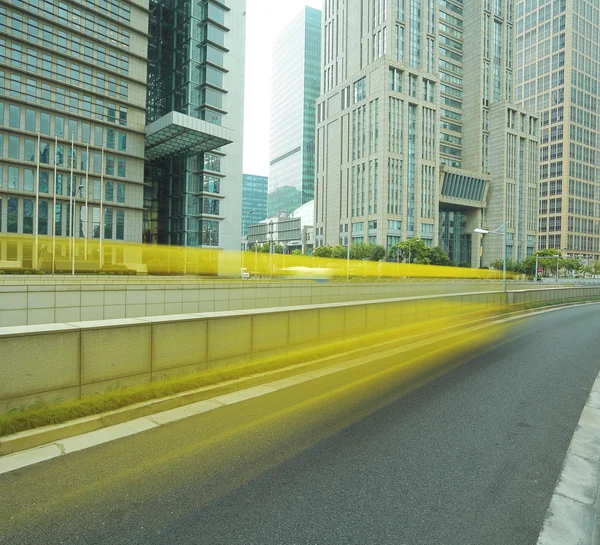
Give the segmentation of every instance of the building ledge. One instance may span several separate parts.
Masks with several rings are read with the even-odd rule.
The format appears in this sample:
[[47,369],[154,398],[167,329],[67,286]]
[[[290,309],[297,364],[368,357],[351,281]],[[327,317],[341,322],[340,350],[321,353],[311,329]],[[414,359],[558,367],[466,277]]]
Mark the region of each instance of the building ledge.
[[490,180],[487,175],[473,173],[459,169],[454,169],[442,166],[440,170],[440,174],[441,180],[440,203],[464,206],[470,208],[485,208]]
[[146,127],[145,155],[146,161],[154,161],[169,156],[184,153],[204,153],[233,142],[233,132],[229,129],[177,112],[172,112],[155,121]]

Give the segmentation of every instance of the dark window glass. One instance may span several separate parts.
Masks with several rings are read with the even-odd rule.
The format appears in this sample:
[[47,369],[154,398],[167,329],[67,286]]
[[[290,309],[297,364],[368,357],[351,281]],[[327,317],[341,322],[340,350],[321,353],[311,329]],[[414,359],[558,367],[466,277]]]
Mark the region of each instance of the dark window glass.
[[34,205],[34,201],[30,199],[24,199],[23,204],[23,234],[33,234],[33,227]]
[[116,239],[119,240],[124,240],[124,211],[120,210],[117,210],[116,217]]
[[48,201],[39,201],[38,218],[38,233],[41,235],[48,235]]
[[7,206],[7,233],[17,233],[18,229],[18,200],[15,198],[8,198]]

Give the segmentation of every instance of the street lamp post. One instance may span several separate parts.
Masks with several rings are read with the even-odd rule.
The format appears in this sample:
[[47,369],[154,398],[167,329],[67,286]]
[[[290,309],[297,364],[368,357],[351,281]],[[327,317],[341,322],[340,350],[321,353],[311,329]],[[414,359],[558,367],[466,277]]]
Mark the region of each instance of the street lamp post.
[[349,230],[347,242],[347,282],[349,282],[350,260],[350,252],[352,233],[352,225],[351,220],[348,229],[349,227]]
[[258,240],[256,240],[255,243],[255,279],[258,272],[258,257],[257,259],[258,251]]
[[[246,237],[246,242],[242,239],[242,268],[243,270],[245,267],[245,253],[247,250],[247,234]],[[255,212],[254,208],[248,212],[243,218],[243,227],[245,223],[247,219],[247,218]],[[242,274],[244,271],[242,270]]]
[[489,234],[497,234],[503,236],[503,291],[507,293],[506,269],[507,259],[506,250],[507,228],[507,221],[504,224],[495,230],[491,231],[485,229],[479,228],[475,229],[474,232],[484,235]]
[[75,191],[73,198],[73,207],[71,215],[72,227],[73,227],[72,234],[72,276],[76,275],[75,274],[75,233],[77,228],[76,225],[76,217],[77,201],[76,201],[78,192],[82,196],[83,185],[79,185]]
[[273,220],[269,221],[270,243],[269,252],[270,250],[270,277],[272,280],[273,274],[273,239],[274,235],[273,230]]

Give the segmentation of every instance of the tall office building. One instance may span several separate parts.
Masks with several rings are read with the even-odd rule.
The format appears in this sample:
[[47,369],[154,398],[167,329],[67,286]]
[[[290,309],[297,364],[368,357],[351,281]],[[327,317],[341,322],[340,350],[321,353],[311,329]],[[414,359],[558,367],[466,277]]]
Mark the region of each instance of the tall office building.
[[321,11],[306,6],[303,11],[288,25],[276,39],[273,55],[273,71],[271,113],[269,191],[268,208],[270,217],[282,213],[290,214],[302,205],[313,199],[314,191],[315,123],[316,103],[320,90]]
[[267,215],[268,178],[263,176],[259,176],[244,174],[243,179],[242,210],[242,237],[246,237],[248,233],[248,226],[252,224],[256,224],[266,219]]
[[[122,1],[61,1],[27,2],[1,0],[0,6],[0,233],[15,233],[66,236],[73,230],[77,237],[99,238],[101,230],[106,240],[141,241],[143,213],[143,186],[146,95],[148,0]],[[27,268],[35,261],[30,244],[19,245],[5,241],[0,242],[0,260],[18,261]],[[57,257],[67,252],[67,240],[58,238]],[[39,188],[39,207],[35,208],[35,195]],[[104,218],[100,216],[101,197],[104,202]],[[83,205],[87,196],[88,208]],[[113,258],[107,254],[105,262]]]
[[195,2],[179,0],[150,0],[150,23],[148,91],[148,121],[146,147],[146,203],[145,240],[174,245],[211,247],[238,250],[240,245],[242,195],[242,152],[245,44],[245,0],[202,0]]
[[540,140],[539,249],[554,248],[567,255],[599,260],[600,254],[600,156],[598,150],[600,125],[598,119],[598,95],[600,91],[599,52],[600,43],[599,30],[600,16],[598,2],[583,0],[565,0],[530,2],[519,0],[516,4],[516,49],[515,100],[526,107],[539,113],[541,128]]
[[412,236],[421,238],[430,246],[442,244],[454,262],[480,266],[503,257],[501,237],[472,235],[477,226],[493,230],[508,222],[507,255],[515,259],[533,254],[535,247],[536,169],[526,165],[537,153],[537,119],[512,104],[513,16],[512,2],[467,0],[395,0],[376,2],[326,1],[323,22],[322,93],[317,104],[316,171],[316,244],[348,244],[348,240],[374,242],[389,247]]

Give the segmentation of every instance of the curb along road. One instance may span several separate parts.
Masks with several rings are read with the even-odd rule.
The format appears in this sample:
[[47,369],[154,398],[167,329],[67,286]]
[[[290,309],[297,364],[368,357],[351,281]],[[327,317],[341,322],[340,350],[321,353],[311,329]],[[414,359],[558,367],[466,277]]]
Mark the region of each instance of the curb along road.
[[[372,344],[364,347],[279,369],[264,372],[184,392],[163,398],[146,401],[108,412],[84,417],[58,424],[24,431],[0,438],[0,457],[42,446],[56,441],[128,422],[132,420],[206,400],[225,394],[242,390],[347,361],[372,354],[374,349]],[[415,334],[403,339],[394,339],[377,345],[377,351],[395,348],[410,350],[416,342],[426,338],[425,346],[456,330],[455,326],[439,329],[438,335],[432,338],[427,334]],[[465,326],[482,324],[496,317],[488,317],[483,319],[475,319],[460,325]]]
[[428,338],[407,345],[385,349],[373,354],[371,348],[331,357],[320,361],[297,365],[286,369],[238,380],[161,400],[143,403],[139,405],[62,424],[19,433],[0,440],[0,466],[0,474],[151,429],[155,427],[270,393],[329,375],[361,367],[365,376],[371,371],[380,372],[376,362],[385,358],[395,360],[392,370],[403,366],[410,367],[406,372],[411,385],[427,375],[427,380],[420,382],[419,386],[452,368],[447,361],[464,363],[466,353],[468,361],[474,352],[488,350],[490,336],[499,333],[488,327],[505,322],[496,320]]
[[[425,347],[439,345],[442,340],[446,343],[469,332],[479,332],[534,315],[561,310],[562,306],[491,318],[469,328],[451,332],[407,345],[368,355],[370,349],[330,357],[319,361],[306,363],[180,394],[167,398],[142,403],[115,411],[0,438],[0,474],[5,473],[50,459],[155,428],[169,423],[273,392],[348,369],[372,363],[386,354],[411,357],[412,352],[423,354]],[[588,434],[577,440],[573,439],[575,445],[581,445],[589,450],[591,440],[596,449],[595,464],[600,464],[600,456],[597,452],[600,447],[600,378],[595,385],[589,403],[596,403],[584,411],[587,423],[596,416],[597,438],[592,441]],[[566,544],[574,541],[540,541],[539,545]],[[549,511],[547,526],[552,527],[556,526]],[[598,507],[597,488],[596,484],[593,506]],[[600,470],[594,470],[591,474],[596,480],[600,477]],[[486,342],[479,347],[471,348],[487,349]],[[588,510],[586,520],[593,514]]]
[[565,458],[561,474],[551,501],[537,545],[598,545],[599,538],[597,526],[600,513],[600,375],[596,380],[585,406]]

